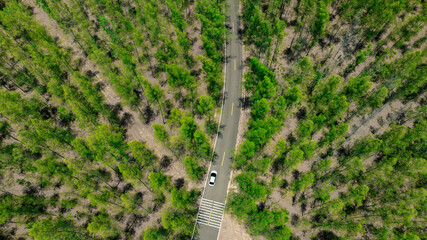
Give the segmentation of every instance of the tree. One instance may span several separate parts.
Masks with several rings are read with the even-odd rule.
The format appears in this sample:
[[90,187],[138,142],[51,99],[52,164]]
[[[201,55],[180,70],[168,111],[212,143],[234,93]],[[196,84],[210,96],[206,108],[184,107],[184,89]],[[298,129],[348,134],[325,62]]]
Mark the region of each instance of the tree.
[[364,170],[364,168],[363,161],[358,157],[354,157],[349,160],[345,162],[345,169],[346,167],[345,175],[348,181],[349,180],[354,179],[360,176],[360,172]]
[[146,208],[140,205],[137,201],[136,197],[134,196],[129,192],[126,192],[121,195],[120,196],[121,201],[122,201],[125,208],[129,213],[138,214],[138,208],[141,208],[148,212],[149,212]]
[[194,139],[194,135],[198,127],[196,122],[193,117],[189,116],[183,116],[180,121],[181,125],[180,132],[188,139],[192,141]]
[[321,159],[317,162],[315,162],[313,167],[315,171],[317,171],[319,175],[321,175],[329,169],[332,163],[332,159],[331,158],[327,158],[325,159]]
[[112,238],[117,237],[120,233],[119,229],[117,228],[111,220],[112,220],[105,210],[101,210],[99,214],[98,215],[93,217],[88,225],[87,230],[93,234],[101,236],[103,238]]
[[276,209],[270,210],[264,209],[264,210],[256,212],[250,216],[249,223],[249,229],[253,234],[258,235],[262,233],[267,234],[272,231],[276,227],[285,227],[287,222],[289,221],[288,214],[287,210]]
[[304,94],[303,93],[300,89],[298,85],[294,85],[293,87],[286,90],[285,93],[286,104],[288,108],[290,108],[294,106],[299,105],[304,98]]
[[139,164],[145,167],[149,167],[153,165],[157,159],[157,156],[148,148],[146,144],[136,140],[134,140],[127,143],[129,147],[129,149],[132,155]]
[[156,138],[156,139],[165,144],[167,144],[169,137],[168,133],[167,132],[166,127],[163,125],[157,124],[153,124],[152,126],[154,130],[154,135]]
[[95,132],[92,133],[87,139],[87,144],[89,148],[95,155],[95,159],[99,161],[108,163],[110,161],[118,160],[119,156],[125,156],[126,154],[127,146],[123,139],[123,135],[120,128],[116,127],[118,126],[104,124],[97,127]]
[[265,118],[270,108],[269,103],[269,102],[264,98],[261,99],[256,101],[255,102],[251,109],[252,117],[255,119],[259,118],[261,119]]
[[[161,43],[163,43],[159,47],[154,55],[154,56],[157,60],[159,64],[158,65],[159,70],[163,72],[166,70],[169,74],[171,70],[171,66],[166,64],[168,64],[174,60],[178,55],[178,49],[174,41],[162,35],[160,35]],[[178,65],[174,64],[172,64],[172,68],[178,67]],[[179,66],[180,70],[187,70],[184,68]],[[174,84],[170,85],[173,86]]]
[[302,175],[298,181],[293,182],[292,186],[292,190],[296,193],[300,191],[301,191],[305,192],[314,182],[315,181],[315,177],[314,173],[308,172],[310,173],[304,174]]
[[170,187],[170,181],[171,183],[170,177],[167,176],[161,172],[151,172],[150,174],[149,172],[148,179],[149,177],[151,187],[158,190],[168,190]]
[[316,151],[317,143],[314,141],[309,141],[301,145],[301,149],[304,153],[305,160],[306,159],[312,159],[314,155],[315,149]]
[[314,25],[313,33],[315,37],[320,39],[324,37],[326,27],[329,21],[329,10],[328,5],[327,7],[328,2],[325,3],[323,0],[319,0],[318,3],[316,18]]
[[236,155],[234,158],[235,160],[234,164],[236,168],[240,168],[246,164],[247,162],[253,158],[255,154],[256,148],[254,143],[248,140],[245,140],[244,142],[240,144],[238,153]]
[[270,99],[277,95],[276,94],[277,88],[276,90],[277,85],[277,81],[275,84],[274,80],[275,81],[274,79],[270,79],[268,76],[264,76],[264,79],[260,81],[259,82],[255,88],[255,89],[251,98],[254,102],[255,101],[263,98]]
[[179,88],[184,87],[187,89],[191,89],[194,85],[196,83],[195,79],[186,68],[176,64],[171,64],[166,67],[166,70],[168,74],[168,75],[167,79],[168,83],[172,88],[177,89],[181,89]]
[[178,108],[175,108],[171,109],[167,122],[169,124],[175,127],[176,127],[180,126],[181,122],[181,119],[183,115],[183,112]]
[[122,162],[118,164],[118,168],[124,179],[129,180],[137,180],[144,185],[147,189],[151,191],[150,189],[142,180],[144,177],[144,175],[142,170],[140,164],[133,162]]
[[314,196],[315,198],[321,200],[319,201],[325,202],[329,200],[331,196],[330,197],[330,193],[334,192],[336,189],[336,187],[332,185],[325,185],[318,189],[315,189],[314,192]]
[[350,201],[352,202],[356,205],[361,205],[364,200],[365,200],[367,196],[369,191],[369,187],[365,185],[360,185],[356,187],[351,187],[350,190],[349,196],[348,196]]
[[166,209],[161,216],[161,222],[165,229],[169,229],[172,230],[178,234],[180,234],[184,236],[190,237],[192,233],[194,222],[193,217],[188,217],[187,214],[190,214],[178,210],[177,212],[176,210],[169,208],[171,209]]
[[372,89],[373,83],[369,80],[371,80],[371,76],[366,76],[362,77],[351,78],[348,84],[345,88],[345,93],[348,98],[354,100],[360,101],[359,99],[363,97],[368,91]]
[[[261,81],[265,80],[266,81],[263,85],[272,84],[274,87],[278,85],[277,84],[276,76],[273,72],[268,69],[268,67],[263,64],[259,61],[259,59],[252,57],[251,59],[250,68],[250,72],[246,73],[245,76],[245,80],[244,82],[246,90],[250,92],[254,92]],[[270,87],[266,89],[270,90]]]
[[272,103],[271,112],[272,116],[280,120],[284,120],[286,114],[286,110],[285,109],[287,105],[287,102],[285,98],[281,95]]
[[202,179],[204,174],[205,170],[203,167],[199,166],[198,160],[196,158],[188,156],[185,156],[183,162],[184,160],[185,169],[191,180],[192,179],[193,181],[197,181]]
[[241,219],[245,219],[249,218],[249,216],[257,210],[257,205],[255,201],[249,196],[245,194],[232,192],[231,194],[230,192],[229,202],[227,206],[228,209],[235,215]]
[[157,84],[152,84],[146,79],[143,80],[144,91],[148,101],[151,103],[156,103],[162,116],[163,122],[164,123],[164,115],[163,111],[164,107],[165,95],[164,90]]
[[171,193],[171,202],[173,207],[179,209],[190,209],[194,207],[193,205],[197,199],[198,195],[198,192],[194,190],[188,192],[185,187],[183,187],[179,189],[175,188],[172,188]]
[[54,218],[50,217],[41,221],[37,221],[32,225],[28,235],[33,238],[37,240],[45,240],[68,239],[86,239],[90,238],[89,234],[85,231],[79,227],[76,227],[71,219],[67,219],[62,217],[56,217]]
[[314,80],[316,75],[315,72],[313,65],[309,57],[305,57],[301,59],[300,59],[296,66],[297,67],[294,71],[291,76],[291,79],[293,83],[298,84],[304,89]]
[[251,169],[256,172],[261,172],[259,173],[265,174],[269,168],[271,163],[271,159],[267,157],[263,157],[265,158],[259,158],[252,161],[250,166],[249,169]]
[[72,142],[74,149],[80,156],[82,158],[86,160],[93,160],[94,157],[92,152],[84,140],[80,138],[75,138]]
[[292,169],[295,167],[304,160],[304,153],[301,149],[297,148],[293,149],[289,152],[289,157],[285,158],[284,163],[285,171],[288,170]]
[[322,140],[320,144],[322,145],[325,143],[332,143],[337,140],[340,142],[344,140],[343,137],[347,134],[348,128],[348,124],[340,123],[342,124],[336,125],[332,125],[327,133],[324,133],[325,136],[323,140]]
[[201,96],[200,97],[197,106],[197,112],[202,115],[207,115],[208,117],[209,122],[214,112],[215,104],[214,100],[209,96],[203,95]]
[[388,95],[388,91],[386,87],[381,87],[380,89],[372,93],[372,94],[368,99],[368,101],[367,101],[370,107],[374,109],[382,106],[383,103],[385,99]]
[[189,148],[191,148],[193,153],[194,153],[198,156],[206,159],[210,157],[211,157],[212,152],[211,145],[206,135],[202,130],[198,129],[197,129],[194,134],[194,144]]
[[282,136],[277,142],[275,147],[274,154],[275,157],[279,156],[287,152],[289,147],[289,142],[285,141],[285,140]]
[[297,134],[300,140],[307,139],[307,138],[311,138],[312,133],[314,129],[314,125],[313,121],[309,120],[305,120],[305,121],[300,122],[297,128]]
[[255,173],[253,172],[244,172],[234,178],[239,185],[240,190],[244,193],[251,197],[255,200],[262,200],[266,198],[269,191],[269,190],[266,186],[259,183],[255,177]]
[[168,240],[169,238],[169,233],[164,228],[160,227],[159,227],[148,226],[143,233],[143,240]]

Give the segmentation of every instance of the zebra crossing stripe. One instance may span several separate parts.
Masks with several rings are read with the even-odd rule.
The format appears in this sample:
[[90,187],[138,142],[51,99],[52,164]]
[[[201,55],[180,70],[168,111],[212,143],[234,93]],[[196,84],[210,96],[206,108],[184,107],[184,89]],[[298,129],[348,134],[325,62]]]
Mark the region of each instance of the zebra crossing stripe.
[[197,218],[197,223],[203,224],[212,227],[216,228],[220,228],[223,217],[223,215],[225,208],[225,204],[208,199],[206,199],[202,198],[199,208],[199,210]]

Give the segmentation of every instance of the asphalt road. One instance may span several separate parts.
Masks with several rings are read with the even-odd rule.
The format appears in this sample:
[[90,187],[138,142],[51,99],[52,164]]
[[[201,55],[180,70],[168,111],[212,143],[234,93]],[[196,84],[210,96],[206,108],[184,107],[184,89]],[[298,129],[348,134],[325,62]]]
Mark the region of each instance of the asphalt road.
[[227,195],[227,190],[230,178],[231,170],[231,152],[235,147],[238,129],[240,114],[241,81],[242,77],[241,58],[242,60],[242,43],[238,36],[238,14],[239,0],[227,0],[227,20],[226,24],[229,28],[230,36],[226,44],[225,89],[221,120],[221,128],[216,142],[215,155],[208,174],[213,170],[217,170],[218,174],[215,186],[209,186],[207,181],[199,210],[197,225],[197,234],[193,239],[208,240],[217,240],[221,223]]

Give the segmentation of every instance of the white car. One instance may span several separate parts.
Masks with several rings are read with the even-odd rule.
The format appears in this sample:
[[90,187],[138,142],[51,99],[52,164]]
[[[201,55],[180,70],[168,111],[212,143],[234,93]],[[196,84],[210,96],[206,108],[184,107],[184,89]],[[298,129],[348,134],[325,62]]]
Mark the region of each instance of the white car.
[[214,186],[215,184],[216,179],[217,175],[217,171],[213,170],[212,172],[211,170],[209,183],[210,186]]

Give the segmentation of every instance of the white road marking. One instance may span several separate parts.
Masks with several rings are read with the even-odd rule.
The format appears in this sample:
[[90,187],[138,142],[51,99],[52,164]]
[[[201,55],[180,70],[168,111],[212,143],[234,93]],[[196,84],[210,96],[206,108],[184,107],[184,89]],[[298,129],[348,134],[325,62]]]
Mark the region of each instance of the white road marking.
[[196,222],[202,224],[219,229],[221,225],[225,208],[225,204],[220,202],[218,202],[208,199],[202,198],[200,205],[198,214]]

